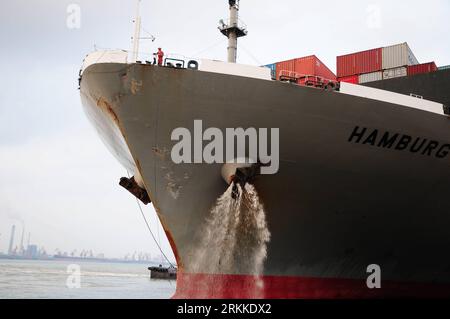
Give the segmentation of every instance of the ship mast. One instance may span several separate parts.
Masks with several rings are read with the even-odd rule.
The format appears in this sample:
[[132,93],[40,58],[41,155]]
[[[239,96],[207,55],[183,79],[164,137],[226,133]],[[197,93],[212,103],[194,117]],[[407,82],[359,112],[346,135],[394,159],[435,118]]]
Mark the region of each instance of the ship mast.
[[237,57],[237,41],[239,37],[247,36],[247,31],[245,26],[239,25],[239,0],[229,0],[230,12],[230,17],[227,25],[222,19],[220,22],[219,29],[223,35],[225,35],[228,39],[228,62],[232,63],[236,63]]
[[133,39],[133,52],[132,54],[133,58],[133,62],[135,62],[138,60],[139,50],[140,33],[141,29],[141,23],[140,8],[140,4],[141,0],[137,0],[137,9],[135,21],[135,27]]

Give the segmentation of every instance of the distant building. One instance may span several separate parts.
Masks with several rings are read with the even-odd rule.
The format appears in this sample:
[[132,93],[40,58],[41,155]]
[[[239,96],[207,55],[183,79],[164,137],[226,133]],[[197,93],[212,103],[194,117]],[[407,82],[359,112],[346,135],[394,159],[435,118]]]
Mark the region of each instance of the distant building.
[[29,258],[38,258],[39,256],[38,246],[36,245],[28,245],[26,252],[26,257]]

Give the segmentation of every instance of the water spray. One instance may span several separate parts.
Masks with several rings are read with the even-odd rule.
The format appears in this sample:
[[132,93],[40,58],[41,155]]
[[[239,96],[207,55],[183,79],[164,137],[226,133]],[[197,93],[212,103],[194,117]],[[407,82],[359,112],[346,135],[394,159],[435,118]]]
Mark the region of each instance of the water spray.
[[[255,286],[247,291],[255,298],[263,297],[263,284],[259,277],[263,274],[264,264],[267,257],[267,246],[271,235],[266,220],[266,213],[253,183],[255,179],[260,173],[261,164],[256,163],[252,164],[251,161],[235,161],[223,165],[222,170],[222,176],[229,186],[225,192],[218,198],[201,230],[199,241],[191,255],[192,258],[188,264],[188,271],[195,273],[224,274],[242,274],[255,276]],[[211,283],[207,282],[201,285],[196,284],[199,290],[207,296],[212,288],[217,291],[225,291],[226,282],[217,282]],[[224,285],[221,290],[219,285]]]

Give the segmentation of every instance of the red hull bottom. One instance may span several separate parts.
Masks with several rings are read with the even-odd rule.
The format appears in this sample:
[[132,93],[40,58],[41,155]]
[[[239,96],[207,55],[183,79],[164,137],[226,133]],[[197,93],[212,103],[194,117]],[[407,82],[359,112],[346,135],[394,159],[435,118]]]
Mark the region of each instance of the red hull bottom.
[[219,275],[178,273],[177,290],[173,298],[178,299],[362,299],[385,298],[450,298],[450,285],[444,284],[400,283],[390,282],[382,282],[381,289],[368,289],[365,280],[317,278],[288,277],[280,276],[264,276],[260,277],[236,275]]

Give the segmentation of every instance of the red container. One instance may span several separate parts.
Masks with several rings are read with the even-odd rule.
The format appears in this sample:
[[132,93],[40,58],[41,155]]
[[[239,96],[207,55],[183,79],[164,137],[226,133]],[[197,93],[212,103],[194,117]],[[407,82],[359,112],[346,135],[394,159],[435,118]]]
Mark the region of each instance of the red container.
[[280,80],[280,74],[283,70],[284,71],[296,72],[296,65],[295,60],[287,60],[289,61],[284,61],[276,63],[276,79],[279,80]]
[[420,64],[416,65],[408,66],[408,71],[407,69],[408,76],[427,73],[434,72],[438,70],[437,66],[434,61],[429,63]]
[[336,75],[319,59],[314,55],[290,60],[289,61],[278,62],[276,67],[277,73],[277,80],[279,80],[281,71],[290,71],[295,72],[300,75],[309,75],[318,76],[330,80],[336,80]]
[[345,77],[349,76],[375,72],[382,70],[382,48],[374,49],[350,54],[337,57],[337,77]]
[[336,79],[340,82],[345,82],[355,84],[359,84],[359,76],[357,75],[354,75],[350,76],[338,78]]

